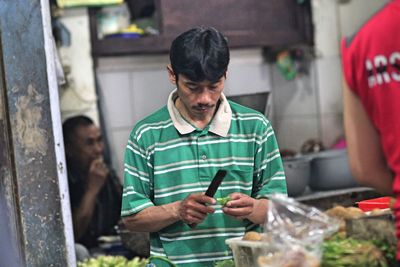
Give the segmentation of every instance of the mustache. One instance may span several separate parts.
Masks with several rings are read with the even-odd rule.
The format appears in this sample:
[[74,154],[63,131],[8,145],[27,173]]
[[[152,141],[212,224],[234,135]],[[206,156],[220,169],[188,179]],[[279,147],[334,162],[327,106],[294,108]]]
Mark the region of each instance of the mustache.
[[201,104],[199,104],[192,107],[195,109],[200,109],[198,110],[202,109],[207,108],[212,108],[216,105]]

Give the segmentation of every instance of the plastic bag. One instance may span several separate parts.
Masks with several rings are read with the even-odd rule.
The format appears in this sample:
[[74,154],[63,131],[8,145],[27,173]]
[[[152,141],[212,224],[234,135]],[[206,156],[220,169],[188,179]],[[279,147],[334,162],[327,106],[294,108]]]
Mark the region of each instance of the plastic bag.
[[339,221],[328,216],[318,209],[303,204],[291,198],[281,195],[274,195],[270,197],[268,212],[264,230],[265,234],[272,244],[274,244],[275,252],[259,256],[258,263],[260,267],[310,267],[319,266],[322,252],[322,244],[324,239],[339,230]]

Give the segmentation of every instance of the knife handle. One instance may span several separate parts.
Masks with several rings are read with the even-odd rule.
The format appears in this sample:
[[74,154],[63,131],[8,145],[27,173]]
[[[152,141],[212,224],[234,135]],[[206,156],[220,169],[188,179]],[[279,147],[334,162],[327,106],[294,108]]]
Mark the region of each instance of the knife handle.
[[194,228],[196,228],[197,224],[195,223],[191,223],[193,224],[188,224],[189,227],[193,229]]

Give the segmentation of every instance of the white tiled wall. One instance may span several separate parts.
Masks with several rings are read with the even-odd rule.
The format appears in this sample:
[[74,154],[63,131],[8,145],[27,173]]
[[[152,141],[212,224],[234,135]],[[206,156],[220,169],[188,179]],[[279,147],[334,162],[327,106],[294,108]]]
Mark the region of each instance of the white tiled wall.
[[[121,178],[122,176],[123,156],[128,136],[134,124],[141,119],[165,105],[169,94],[174,87],[168,80],[166,68],[168,57],[164,55],[156,56],[142,56],[100,59],[97,71],[104,115],[106,123],[107,135],[109,139],[112,163]],[[270,66],[263,61],[261,49],[231,50],[231,61],[228,72],[225,90],[226,95],[237,95],[269,91],[271,87]]]
[[133,123],[134,119],[134,113],[130,88],[131,88],[131,72],[120,72],[102,73],[99,77],[99,81],[101,90],[104,114],[105,119],[108,127],[112,129],[116,128],[120,128]]
[[158,57],[158,61],[154,62],[154,57],[140,58],[127,57],[125,58],[106,58],[99,61],[99,67],[97,71],[99,82],[99,87],[101,94],[103,112],[107,131],[107,135],[110,146],[111,158],[114,167],[122,180],[123,166],[123,158],[125,149],[129,134],[135,123],[157,109],[164,105],[169,93],[173,87],[169,82],[167,77],[165,57]]
[[82,113],[92,118],[97,123],[99,122],[98,118],[97,95],[96,97],[93,69],[93,63],[91,55],[90,46],[89,20],[86,8],[65,9],[61,21],[68,29],[70,34],[71,42],[71,46],[61,46],[58,50],[62,64],[68,66],[71,73],[67,74],[68,83],[68,87],[61,90],[60,92],[61,112],[62,120]]
[[276,66],[272,66],[272,93],[273,115],[272,123],[281,149],[289,149],[299,151],[302,144],[307,140],[313,138],[318,138],[320,135],[320,130],[318,118],[318,108],[317,103],[318,91],[316,85],[316,71],[314,62],[310,62],[308,73],[300,74],[293,80],[289,81],[285,79]]

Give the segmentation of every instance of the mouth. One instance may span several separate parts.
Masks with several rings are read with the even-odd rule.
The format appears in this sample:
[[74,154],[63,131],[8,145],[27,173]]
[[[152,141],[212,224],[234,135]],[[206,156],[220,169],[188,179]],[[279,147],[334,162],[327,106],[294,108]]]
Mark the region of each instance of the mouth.
[[194,106],[196,107],[192,108],[198,112],[203,113],[205,113],[209,111],[214,107],[211,106]]

